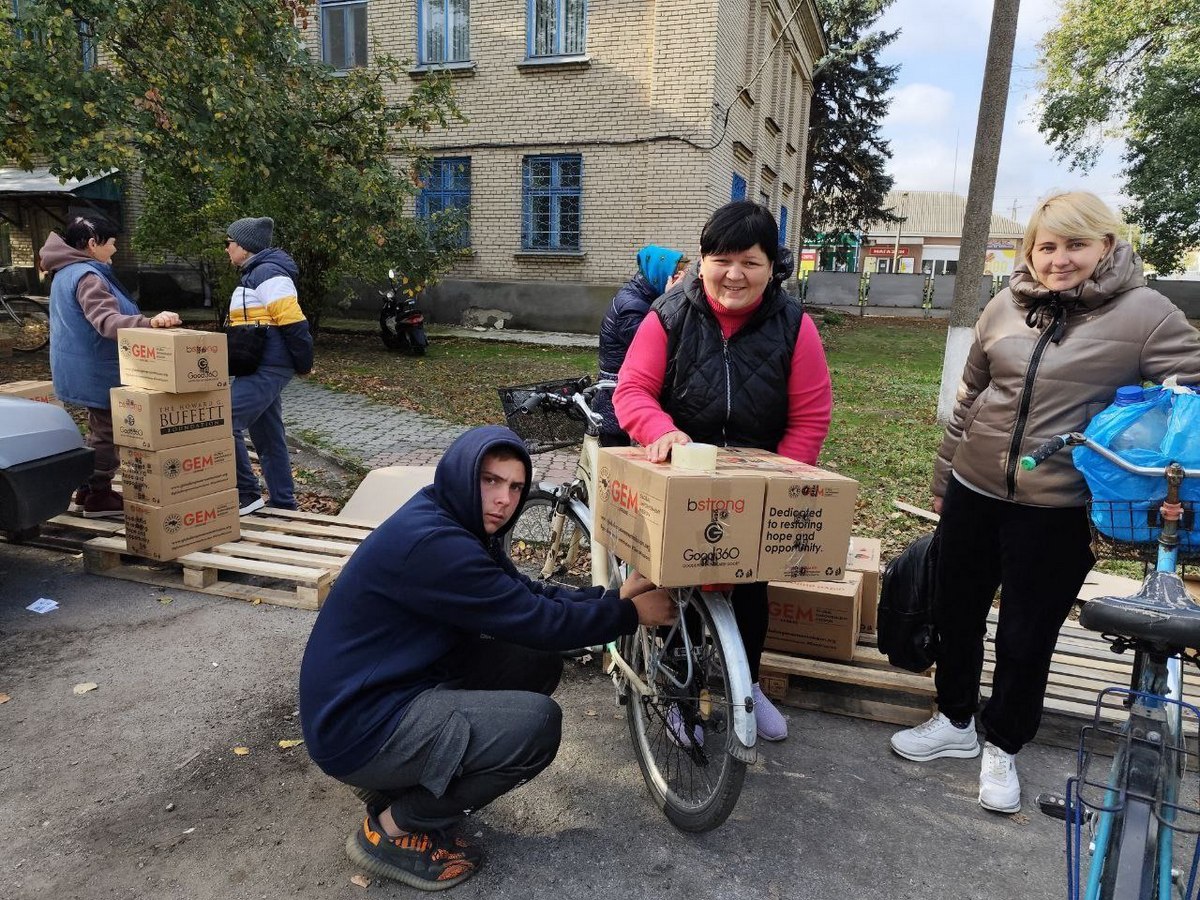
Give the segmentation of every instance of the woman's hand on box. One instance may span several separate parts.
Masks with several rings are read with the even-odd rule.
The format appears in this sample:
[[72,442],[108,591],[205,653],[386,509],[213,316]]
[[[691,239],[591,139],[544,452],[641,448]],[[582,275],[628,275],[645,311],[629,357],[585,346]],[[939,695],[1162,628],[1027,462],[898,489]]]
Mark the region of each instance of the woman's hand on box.
[[691,438],[684,432],[677,430],[671,430],[650,444],[646,446],[645,451],[647,460],[653,463],[663,462],[667,460],[673,447],[678,444],[686,444],[691,442]]
[[152,328],[167,328],[178,327],[182,325],[182,319],[178,314],[168,311],[163,311],[151,318],[150,323]]

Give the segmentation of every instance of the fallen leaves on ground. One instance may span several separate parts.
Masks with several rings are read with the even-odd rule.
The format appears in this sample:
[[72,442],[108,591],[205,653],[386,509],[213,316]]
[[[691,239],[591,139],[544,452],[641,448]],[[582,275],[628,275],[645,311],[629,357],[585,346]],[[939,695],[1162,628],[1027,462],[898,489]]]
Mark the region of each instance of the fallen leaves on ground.
[[5,693],[0,693],[0,704],[5,703],[12,699],[11,696]]
[[280,739],[278,743],[279,748],[285,750],[293,748],[304,743],[304,739]]
[[373,881],[369,878],[360,874],[357,874],[350,877],[351,883],[364,888],[368,888]]
[[81,695],[98,689],[98,684],[91,682],[83,683],[76,684],[73,688],[73,693],[76,695]]
[[250,748],[243,746],[237,746],[232,749],[233,755],[242,756],[246,756],[250,754]]

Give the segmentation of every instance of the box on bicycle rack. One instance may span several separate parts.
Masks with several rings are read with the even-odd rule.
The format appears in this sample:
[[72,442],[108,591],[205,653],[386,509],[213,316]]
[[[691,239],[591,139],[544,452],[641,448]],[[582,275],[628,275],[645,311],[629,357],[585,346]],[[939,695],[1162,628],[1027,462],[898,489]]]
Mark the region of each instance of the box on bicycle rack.
[[758,558],[765,489],[763,477],[752,473],[708,472],[679,469],[646,461],[643,447],[613,447],[600,449],[593,532],[597,541],[630,564],[654,583],[666,587],[759,581]]
[[540,383],[505,387],[498,390],[507,426],[520,436],[531,454],[541,453],[564,447],[580,445],[585,433],[585,421],[582,411],[576,406],[552,407],[542,404],[527,412],[521,408],[535,392],[569,397],[591,384],[591,380],[587,375],[578,378],[553,380]]

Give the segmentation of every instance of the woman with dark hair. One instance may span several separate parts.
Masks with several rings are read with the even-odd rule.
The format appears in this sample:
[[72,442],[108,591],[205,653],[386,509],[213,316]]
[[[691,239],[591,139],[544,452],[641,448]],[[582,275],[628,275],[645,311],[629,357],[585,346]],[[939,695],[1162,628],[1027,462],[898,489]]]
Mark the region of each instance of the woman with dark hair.
[[[699,266],[655,302],[638,331],[621,368],[613,401],[621,427],[646,448],[647,460],[665,462],[674,446],[695,441],[727,446],[746,446],[772,451],[804,463],[815,464],[830,425],[832,398],[829,372],[815,323],[781,287],[790,272],[790,253],[778,245],[778,228],[770,211],[751,201],[736,201],[715,211],[701,231]],[[766,583],[737,585],[732,601],[752,674],[758,734],[766,740],[781,740],[787,736],[787,722],[758,687],[759,664],[768,625]],[[690,740],[679,727],[673,729],[680,742]]]
[[95,450],[94,473],[75,493],[73,506],[88,518],[123,516],[122,496],[112,490],[111,481],[120,463],[114,444],[109,390],[120,384],[116,338],[118,329],[134,327],[176,328],[182,321],[175,312],[162,312],[152,318],[146,318],[113,273],[111,261],[116,252],[117,225],[102,215],[75,216],[61,236],[51,232],[40,252],[41,266],[53,274],[50,306],[50,361],[55,392],[61,401],[86,407],[88,418],[87,443]]

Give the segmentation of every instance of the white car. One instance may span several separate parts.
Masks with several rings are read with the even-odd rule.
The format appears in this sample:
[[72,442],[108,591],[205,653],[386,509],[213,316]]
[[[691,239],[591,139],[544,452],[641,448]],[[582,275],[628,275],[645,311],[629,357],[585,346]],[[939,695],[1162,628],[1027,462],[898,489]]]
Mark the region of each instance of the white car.
[[92,474],[94,451],[84,445],[81,433],[69,414],[59,406],[42,402],[0,395],[0,530],[13,539],[30,536],[41,523],[66,511],[74,491]]

